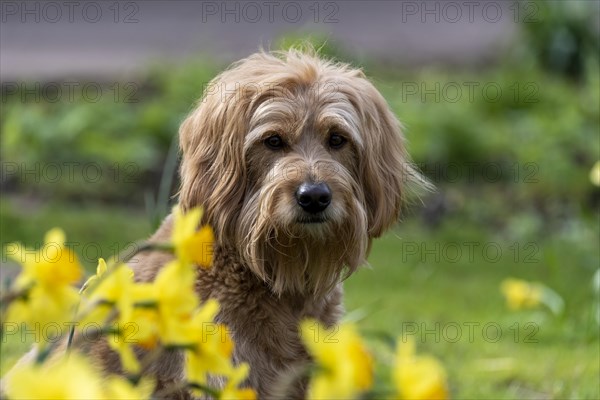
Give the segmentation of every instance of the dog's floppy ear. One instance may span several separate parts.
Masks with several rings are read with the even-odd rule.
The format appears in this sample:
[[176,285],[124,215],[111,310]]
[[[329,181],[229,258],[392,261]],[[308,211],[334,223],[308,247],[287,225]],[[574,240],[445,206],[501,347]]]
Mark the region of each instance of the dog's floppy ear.
[[181,125],[179,133],[180,145],[183,155],[180,172],[181,178],[181,186],[179,196],[180,205],[185,210],[198,205],[203,206],[205,219],[213,228],[218,238],[222,241],[232,237],[244,197],[246,177],[246,169],[243,154],[244,135],[247,129],[247,109],[249,101],[244,97],[243,91],[230,90],[222,75],[213,80],[208,86],[203,97],[196,108]]
[[368,232],[370,237],[378,237],[398,220],[405,196],[406,184],[412,181],[422,181],[417,172],[412,169],[406,153],[404,147],[401,125],[391,110],[383,97],[375,88],[361,73],[360,102],[358,106],[361,111],[364,127],[363,137],[365,142],[365,148],[361,163],[362,182],[368,217]]

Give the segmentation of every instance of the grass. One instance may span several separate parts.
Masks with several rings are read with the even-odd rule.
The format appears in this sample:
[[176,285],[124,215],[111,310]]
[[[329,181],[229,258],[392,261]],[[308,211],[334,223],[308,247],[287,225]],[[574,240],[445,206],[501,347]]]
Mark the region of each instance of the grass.
[[85,203],[68,205],[58,203],[28,200],[21,197],[8,198],[3,195],[0,207],[0,216],[2,223],[0,230],[3,245],[12,242],[21,242],[31,247],[40,246],[45,232],[55,227],[60,227],[65,231],[69,245],[78,253],[85,268],[89,271],[95,270],[98,257],[107,258],[134,245],[136,241],[144,239],[151,233],[150,220],[142,210],[132,208],[111,206],[107,207],[97,203]]
[[[543,239],[519,240],[516,248],[514,238],[504,238],[493,228],[451,218],[435,229],[425,227],[418,217],[412,216],[395,230],[375,242],[369,261],[372,267],[360,270],[345,282],[347,310],[367,310],[367,316],[359,322],[362,331],[374,347],[378,348],[377,333],[415,338],[419,351],[432,354],[441,359],[448,371],[453,399],[480,399],[599,398],[598,376],[600,372],[599,360],[598,323],[595,319],[597,300],[590,282],[595,267],[588,262],[596,258],[592,242],[575,245],[573,241],[554,233]],[[81,252],[88,242],[103,250],[101,256],[108,257],[113,250],[150,234],[149,218],[142,212],[122,207],[85,204],[67,207],[55,204],[25,204],[22,199],[3,197],[0,211],[2,243],[19,240],[33,247],[47,229],[62,226],[70,239],[82,243],[78,250],[89,271],[94,267],[90,245],[86,254]],[[506,308],[499,290],[499,282],[510,276],[540,281],[556,290],[566,301],[563,315],[555,316],[545,309],[512,312]],[[3,374],[28,347],[28,343],[17,335],[3,338],[0,368]],[[523,252],[524,246],[532,243],[535,251]],[[491,248],[500,249],[502,255],[497,257]]]
[[[372,310],[360,325],[364,332],[379,331],[413,337],[422,351],[433,354],[442,359],[448,370],[454,399],[599,398],[598,384],[599,364],[598,322],[594,318],[596,300],[590,283],[593,271],[577,265],[565,241],[559,249],[551,238],[537,242],[536,263],[524,263],[522,259],[514,259],[513,243],[500,241],[479,226],[459,226],[458,221],[450,221],[436,230],[424,230],[419,221],[413,219],[375,243],[370,261],[373,268],[361,270],[346,282],[346,305],[349,310],[365,307]],[[547,310],[508,312],[499,291],[500,281],[511,276],[541,281],[558,291],[567,303],[564,315],[554,316]],[[503,256],[494,263],[490,254],[480,251],[486,244],[502,249]],[[552,252],[562,255],[556,262],[559,268],[544,259]],[[461,258],[449,252],[457,242],[462,250]],[[467,242],[476,250],[467,253]],[[415,243],[421,249],[415,252]]]

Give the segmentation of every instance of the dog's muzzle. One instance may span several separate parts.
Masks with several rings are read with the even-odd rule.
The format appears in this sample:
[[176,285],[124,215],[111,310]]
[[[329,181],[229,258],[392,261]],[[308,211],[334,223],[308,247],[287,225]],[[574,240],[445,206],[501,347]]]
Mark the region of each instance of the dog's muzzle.
[[301,184],[295,194],[297,204],[306,212],[314,215],[323,211],[331,204],[332,194],[330,188],[326,183],[321,182],[319,183],[305,183]]

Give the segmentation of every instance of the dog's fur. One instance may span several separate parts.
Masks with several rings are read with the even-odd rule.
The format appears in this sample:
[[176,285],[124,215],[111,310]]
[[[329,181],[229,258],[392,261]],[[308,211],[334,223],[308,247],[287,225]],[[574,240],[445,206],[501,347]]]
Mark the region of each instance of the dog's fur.
[[[365,261],[371,238],[376,237],[397,220],[404,192],[402,186],[408,171],[398,122],[382,97],[360,71],[295,52],[289,52],[281,57],[260,53],[239,62],[213,80],[200,104],[180,127],[182,156],[180,204],[185,209],[202,204],[220,245],[231,249],[239,260],[278,295],[286,292],[321,296],[332,289],[346,269],[349,274]],[[293,196],[299,185],[306,181],[327,182],[333,193],[332,205],[326,210],[327,223],[307,225],[295,222],[303,215]],[[332,151],[326,146],[330,131],[342,132],[349,142],[343,149]],[[262,141],[275,131],[290,145],[278,152],[268,149]]]
[[[420,180],[407,161],[400,125],[381,95],[360,70],[321,59],[312,53],[293,50],[279,53],[260,52],[236,63],[213,80],[198,105],[182,124],[179,134],[182,153],[180,206],[185,210],[202,204],[205,220],[215,231],[214,264],[211,269],[198,269],[197,290],[201,299],[216,298],[222,306],[217,320],[228,325],[235,343],[234,360],[248,362],[251,368],[247,384],[258,392],[259,398],[275,397],[284,374],[309,358],[299,339],[298,326],[300,320],[311,316],[329,326],[336,323],[343,313],[341,281],[365,262],[372,241],[397,221],[403,203],[406,182]],[[332,198],[319,223],[304,223],[305,214],[293,195],[304,182],[324,182],[331,188]],[[183,379],[181,354],[170,352],[149,368],[159,381],[159,390]],[[142,253],[131,263],[138,281],[151,281],[170,257],[160,253]],[[103,341],[92,345],[89,350],[108,372],[120,371],[118,358]],[[150,240],[167,241],[170,237],[172,220],[169,216]],[[281,150],[273,150],[265,145],[265,139],[276,132],[286,144]],[[333,131],[348,140],[342,148],[334,149],[329,146],[329,136]],[[301,379],[288,390],[287,397],[302,397],[305,389]]]

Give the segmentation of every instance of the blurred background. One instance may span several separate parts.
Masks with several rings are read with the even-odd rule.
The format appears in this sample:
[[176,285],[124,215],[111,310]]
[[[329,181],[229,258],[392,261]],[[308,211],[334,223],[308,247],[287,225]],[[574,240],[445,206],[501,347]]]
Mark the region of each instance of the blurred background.
[[[212,77],[231,62],[263,48],[280,49],[308,40],[324,55],[363,68],[388,101],[404,125],[408,149],[416,164],[438,189],[414,199],[397,228],[374,244],[370,265],[346,281],[346,307],[361,317],[359,324],[365,335],[414,336],[420,348],[444,360],[454,398],[526,399],[600,398],[599,222],[600,184],[600,88],[599,59],[600,3],[593,1],[276,1],[175,1],[2,1],[0,29],[1,131],[1,245],[16,241],[39,247],[45,232],[56,225],[64,228],[71,244],[91,272],[99,257],[110,257],[149,235],[176,201],[178,156],[176,138],[178,127]],[[499,287],[510,277],[541,283],[552,290],[553,299],[510,309]],[[2,338],[2,373],[28,346],[28,337]],[[17,267],[3,255],[0,269],[3,283],[13,278]]]

